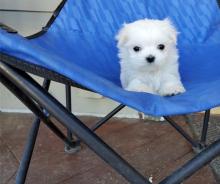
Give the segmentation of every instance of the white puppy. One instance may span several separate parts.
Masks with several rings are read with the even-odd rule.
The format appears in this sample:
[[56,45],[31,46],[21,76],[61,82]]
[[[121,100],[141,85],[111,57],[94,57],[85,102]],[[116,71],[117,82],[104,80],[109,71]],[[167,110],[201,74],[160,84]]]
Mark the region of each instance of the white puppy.
[[179,73],[178,56],[178,52],[176,47],[177,39],[177,32],[174,27],[171,23],[169,19],[161,20],[143,19],[124,25],[116,37],[118,42],[117,46],[119,50],[119,55],[121,68],[121,72],[120,77],[123,88],[130,91],[145,92],[165,96],[174,95],[185,92],[185,90],[181,82]]

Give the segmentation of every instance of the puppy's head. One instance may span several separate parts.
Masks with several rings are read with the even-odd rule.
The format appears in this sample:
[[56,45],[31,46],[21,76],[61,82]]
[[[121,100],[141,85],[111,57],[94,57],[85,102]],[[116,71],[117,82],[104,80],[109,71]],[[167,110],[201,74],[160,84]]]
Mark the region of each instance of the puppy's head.
[[157,20],[145,19],[143,20],[139,20],[128,24],[124,24],[116,37],[117,42],[118,40],[117,46],[119,49],[119,57],[121,58],[121,62],[130,62],[131,65],[136,68],[148,68],[153,70],[165,64],[169,56],[175,53],[176,48],[177,36],[177,32],[172,24],[169,19],[161,20]]

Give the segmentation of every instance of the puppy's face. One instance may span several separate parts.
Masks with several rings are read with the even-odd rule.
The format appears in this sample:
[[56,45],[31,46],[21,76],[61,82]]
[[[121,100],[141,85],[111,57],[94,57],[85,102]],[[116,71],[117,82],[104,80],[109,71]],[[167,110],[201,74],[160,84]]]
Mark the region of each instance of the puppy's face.
[[167,63],[168,58],[176,48],[176,42],[177,32],[168,19],[162,20],[164,21],[158,20],[152,20],[146,19],[144,20],[139,20],[135,22],[129,24],[125,24],[116,37],[118,43],[117,45],[119,49],[119,57],[121,58],[121,62],[128,62],[135,68],[146,68],[150,70],[154,70]]

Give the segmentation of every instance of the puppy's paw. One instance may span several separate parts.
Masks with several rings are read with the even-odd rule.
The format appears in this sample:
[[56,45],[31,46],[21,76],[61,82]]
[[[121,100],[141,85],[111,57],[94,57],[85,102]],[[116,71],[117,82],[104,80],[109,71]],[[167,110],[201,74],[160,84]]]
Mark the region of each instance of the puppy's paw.
[[154,94],[154,91],[149,87],[145,85],[140,85],[138,89],[136,90],[139,92],[144,92]]
[[150,94],[155,94],[155,91],[150,87],[139,80],[138,79],[134,79],[134,81],[133,79],[125,89],[129,91],[141,92],[152,93]]
[[156,93],[149,87],[143,84],[140,84],[136,86],[130,86],[127,88],[126,89],[126,90],[131,91],[140,92],[144,92],[154,94]]
[[165,85],[160,89],[159,94],[162,96],[173,96],[178,94],[183,93],[186,91],[183,85],[182,84],[176,85],[172,84],[174,85]]

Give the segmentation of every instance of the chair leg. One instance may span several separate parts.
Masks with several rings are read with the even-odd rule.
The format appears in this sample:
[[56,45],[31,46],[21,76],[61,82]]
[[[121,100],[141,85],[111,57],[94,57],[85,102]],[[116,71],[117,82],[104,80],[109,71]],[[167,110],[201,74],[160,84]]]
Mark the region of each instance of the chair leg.
[[205,113],[203,122],[203,126],[201,136],[200,143],[205,146],[206,144],[206,140],[208,128],[210,116],[210,110],[206,110]]
[[176,123],[175,122],[175,121],[170,118],[171,117],[165,116],[164,119],[174,128],[190,143],[192,145],[193,149],[198,150],[196,149],[200,150],[201,148],[201,146],[199,142],[195,140],[189,135]]
[[[24,151],[19,167],[17,172],[16,179],[16,184],[21,184],[25,183],[26,178],[30,163],[32,156],[33,151],[35,144],[38,133],[39,128],[40,124],[40,119],[37,117],[35,117],[35,120],[34,120],[28,136]],[[43,84],[43,88],[47,90],[48,90],[50,85],[50,81],[46,79],[45,79]]]
[[204,116],[203,122],[203,126],[202,128],[200,141],[199,144],[201,146],[193,149],[196,153],[202,152],[201,151],[206,148],[207,144],[206,146],[206,141],[208,128],[210,116],[210,109],[208,110],[206,110]]
[[220,155],[220,139],[219,139],[196,155],[196,156],[189,161],[178,169],[178,170],[175,171],[169,176],[159,183],[160,184],[178,184],[185,180],[201,168],[207,164],[212,160],[218,156]]
[[[48,110],[49,113],[62,124],[67,127],[79,137],[83,140],[85,144],[86,144],[98,155],[129,181],[134,184],[150,184],[150,182],[143,176],[139,173],[124,160],[112,149],[87,127],[75,116],[65,109],[62,104],[57,101],[57,100],[44,90],[30,77],[26,74],[22,72],[18,72],[9,67],[0,61],[0,72],[6,77],[24,94],[28,96],[34,100],[38,104]],[[218,140],[208,147],[187,163],[178,170],[171,175],[164,179],[160,184],[175,184],[180,183],[190,176],[220,154],[220,140]],[[176,127],[181,132],[183,131],[177,127]],[[185,138],[188,139],[188,136],[185,135]],[[175,126],[172,121],[170,122]]]
[[122,109],[126,106],[122,104],[119,105],[112,111],[104,117],[99,120],[96,124],[91,127],[91,130],[94,131],[95,131],[103,125],[111,118]]
[[27,174],[29,166],[33,151],[37,136],[40,124],[40,120],[39,118],[35,118],[35,119],[32,126],[30,131],[28,137],[25,147],[23,155],[17,172],[16,179],[16,184],[24,184]]
[[50,115],[45,109],[41,109],[34,101],[23,93],[12,83],[4,77],[2,76],[0,76],[1,81],[3,85],[7,88],[22,102],[35,114],[35,116],[39,117],[42,122],[61,140],[66,144],[70,146],[71,147],[73,143],[70,141],[69,140],[59,128],[53,123],[49,117],[50,117]]
[[[80,144],[80,140],[78,139],[75,140],[73,135],[71,131],[68,128],[67,131],[67,138],[72,142],[72,146],[71,147],[68,145],[66,143],[64,149],[66,153],[71,154],[76,152],[80,150],[81,148]],[[71,86],[69,85],[65,85],[66,97],[66,107],[69,112],[72,112],[71,95]]]
[[0,61],[0,72],[16,86],[26,95],[31,97],[37,103],[41,106],[45,108],[50,114],[52,116],[56,119],[62,124],[67,127],[79,137],[89,147],[98,155],[111,166],[129,181],[134,184],[150,184],[150,182],[129,164],[123,159],[110,147],[101,139],[78,119],[78,118],[65,109],[66,108],[47,92],[29,76],[26,73],[18,71],[6,65]]

